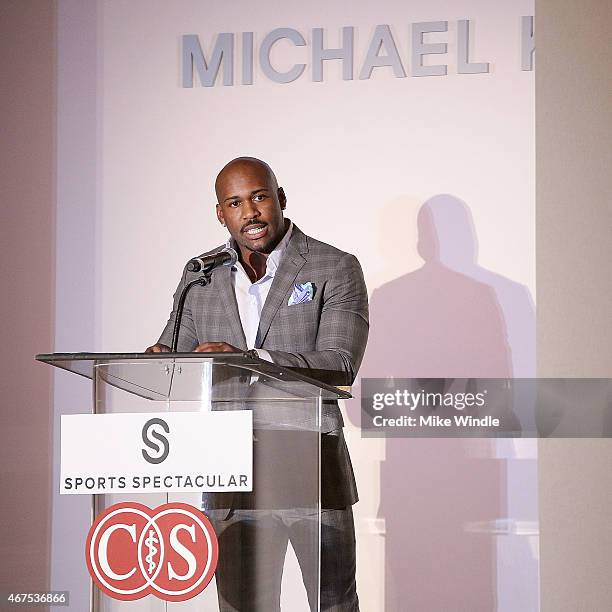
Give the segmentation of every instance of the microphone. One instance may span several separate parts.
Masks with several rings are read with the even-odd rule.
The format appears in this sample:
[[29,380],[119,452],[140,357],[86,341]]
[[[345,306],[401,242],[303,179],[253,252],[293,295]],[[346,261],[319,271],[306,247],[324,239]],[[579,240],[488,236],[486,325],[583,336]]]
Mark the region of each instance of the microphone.
[[202,272],[207,274],[216,268],[222,266],[233,266],[238,260],[238,254],[232,247],[226,247],[217,253],[211,255],[193,258],[187,263],[187,270],[191,272]]
[[178,300],[175,317],[171,348],[171,352],[177,352],[179,332],[186,298],[189,291],[193,286],[197,285],[206,286],[211,282],[211,272],[217,267],[234,265],[238,260],[238,254],[233,248],[225,247],[224,249],[212,255],[194,258],[189,261],[187,265],[187,270],[191,272],[202,272],[203,275],[191,281],[184,286]]

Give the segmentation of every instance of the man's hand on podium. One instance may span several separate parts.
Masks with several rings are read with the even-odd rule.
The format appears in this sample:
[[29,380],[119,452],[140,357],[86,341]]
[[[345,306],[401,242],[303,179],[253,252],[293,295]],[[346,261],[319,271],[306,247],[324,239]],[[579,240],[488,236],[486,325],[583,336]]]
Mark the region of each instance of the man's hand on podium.
[[194,350],[194,352],[242,352],[241,350],[225,342],[206,342],[198,345]]
[[159,343],[156,344],[149,347],[145,350],[145,353],[157,353],[170,352],[170,348],[166,345]]
[[[225,342],[206,342],[197,346],[192,352],[242,352],[241,350]],[[170,347],[161,343],[157,343],[149,347],[145,351],[145,353],[161,353],[170,352]]]

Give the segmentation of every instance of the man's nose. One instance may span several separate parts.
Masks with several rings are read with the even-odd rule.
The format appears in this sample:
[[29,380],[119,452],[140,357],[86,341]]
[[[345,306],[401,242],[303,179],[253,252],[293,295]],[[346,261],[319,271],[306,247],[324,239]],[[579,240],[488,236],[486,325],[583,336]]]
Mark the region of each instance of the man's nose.
[[243,205],[242,210],[244,220],[254,218],[260,216],[260,212],[256,203],[248,199]]

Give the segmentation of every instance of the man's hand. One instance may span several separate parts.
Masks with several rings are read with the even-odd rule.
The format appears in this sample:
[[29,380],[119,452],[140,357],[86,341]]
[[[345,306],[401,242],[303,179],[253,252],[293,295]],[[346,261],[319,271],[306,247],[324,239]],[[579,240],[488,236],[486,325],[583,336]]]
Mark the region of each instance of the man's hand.
[[145,353],[161,353],[170,352],[170,347],[167,347],[169,346],[162,344],[158,343],[149,347],[145,350]]
[[227,343],[223,342],[206,342],[197,346],[194,350],[194,352],[230,352],[234,353],[243,351]]

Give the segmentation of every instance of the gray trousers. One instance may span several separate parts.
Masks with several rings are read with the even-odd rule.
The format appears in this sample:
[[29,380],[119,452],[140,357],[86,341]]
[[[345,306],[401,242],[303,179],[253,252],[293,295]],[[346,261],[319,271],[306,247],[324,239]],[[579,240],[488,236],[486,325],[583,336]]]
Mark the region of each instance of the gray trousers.
[[356,558],[352,507],[341,509],[322,509],[321,514],[321,561],[320,584],[317,569],[318,542],[317,513],[311,509],[263,510],[232,510],[227,519],[218,521],[213,510],[210,517],[219,541],[219,558],[216,575],[220,612],[280,612],[281,579],[288,543],[290,541],[299,561],[311,611],[316,611],[320,602],[320,610],[339,612],[359,612],[355,578]]

